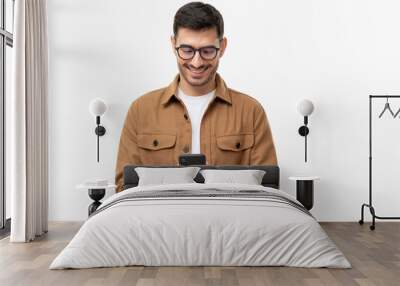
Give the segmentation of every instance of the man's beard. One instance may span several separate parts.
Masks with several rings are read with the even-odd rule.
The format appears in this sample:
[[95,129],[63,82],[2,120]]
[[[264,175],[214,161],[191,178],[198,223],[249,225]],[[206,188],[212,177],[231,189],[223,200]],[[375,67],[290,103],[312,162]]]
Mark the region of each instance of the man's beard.
[[[212,80],[213,80],[218,68],[219,63],[217,62],[215,66],[212,69],[208,76],[203,79],[200,81],[193,81],[187,73],[189,73],[188,66],[187,64],[182,64],[182,65],[178,63],[178,68],[180,72],[181,75],[183,76],[187,83],[191,85],[192,86],[203,86],[207,84]],[[210,64],[207,68],[209,69],[211,67]]]

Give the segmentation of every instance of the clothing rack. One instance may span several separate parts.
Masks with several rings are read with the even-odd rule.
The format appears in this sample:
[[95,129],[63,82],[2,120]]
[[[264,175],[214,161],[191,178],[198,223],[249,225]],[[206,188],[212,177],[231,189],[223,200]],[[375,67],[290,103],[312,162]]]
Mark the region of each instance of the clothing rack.
[[392,220],[400,219],[400,217],[385,217],[376,215],[375,210],[372,203],[372,105],[373,99],[382,98],[387,98],[385,99],[394,98],[400,98],[400,95],[370,95],[369,98],[369,202],[367,205],[366,203],[362,204],[361,209],[361,219],[359,220],[359,224],[363,225],[364,221],[364,207],[368,207],[372,216],[372,224],[370,227],[371,231],[375,229],[375,219]]

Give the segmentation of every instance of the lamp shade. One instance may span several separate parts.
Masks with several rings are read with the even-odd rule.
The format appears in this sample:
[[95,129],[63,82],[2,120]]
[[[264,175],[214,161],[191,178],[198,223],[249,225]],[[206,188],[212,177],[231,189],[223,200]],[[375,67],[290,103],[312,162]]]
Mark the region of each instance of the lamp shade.
[[301,101],[298,104],[297,108],[298,112],[304,116],[308,116],[312,113],[314,109],[314,105],[313,104],[310,100],[305,99]]
[[102,116],[105,112],[107,110],[107,106],[104,101],[98,98],[92,100],[89,105],[89,109],[90,113],[94,116]]

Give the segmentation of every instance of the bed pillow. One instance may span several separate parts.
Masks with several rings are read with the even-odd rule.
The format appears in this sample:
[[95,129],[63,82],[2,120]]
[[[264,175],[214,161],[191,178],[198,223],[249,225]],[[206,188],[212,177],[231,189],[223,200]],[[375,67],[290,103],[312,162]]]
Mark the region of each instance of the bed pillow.
[[140,167],[136,167],[135,170],[139,177],[138,186],[155,185],[176,184],[191,183],[195,183],[194,179],[201,168],[197,167],[193,167],[171,168],[154,168]]
[[233,183],[240,184],[257,185],[261,185],[264,176],[266,172],[262,170],[224,170],[210,169],[200,170],[201,175],[204,177],[205,183]]

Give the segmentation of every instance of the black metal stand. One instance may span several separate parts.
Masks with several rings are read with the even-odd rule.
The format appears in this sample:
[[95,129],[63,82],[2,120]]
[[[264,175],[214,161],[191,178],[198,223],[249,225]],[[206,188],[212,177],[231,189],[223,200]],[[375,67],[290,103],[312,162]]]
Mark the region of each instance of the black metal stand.
[[400,217],[384,217],[376,215],[375,210],[372,203],[372,99],[377,98],[400,98],[400,95],[394,95],[390,96],[384,95],[370,95],[369,98],[369,202],[367,205],[366,203],[362,204],[361,209],[361,220],[360,218],[359,223],[361,226],[364,222],[364,207],[368,207],[372,216],[372,224],[370,227],[371,230],[375,230],[375,219],[382,219],[387,220],[400,219]]
[[90,216],[101,204],[100,200],[105,196],[105,189],[89,189],[88,192],[90,198],[95,201],[88,207],[88,215]]
[[303,204],[303,205],[307,210],[311,210],[313,206],[314,200],[314,181],[312,180],[296,180],[296,199]]
[[300,135],[305,137],[305,162],[307,162],[307,136],[309,133],[309,128],[307,127],[308,123],[308,116],[304,116],[304,125],[300,127],[298,131]]
[[106,129],[102,126],[100,124],[100,116],[98,116],[96,117],[96,121],[97,127],[95,129],[95,133],[97,136],[97,162],[99,162],[99,138],[100,136],[104,136],[106,132]]

